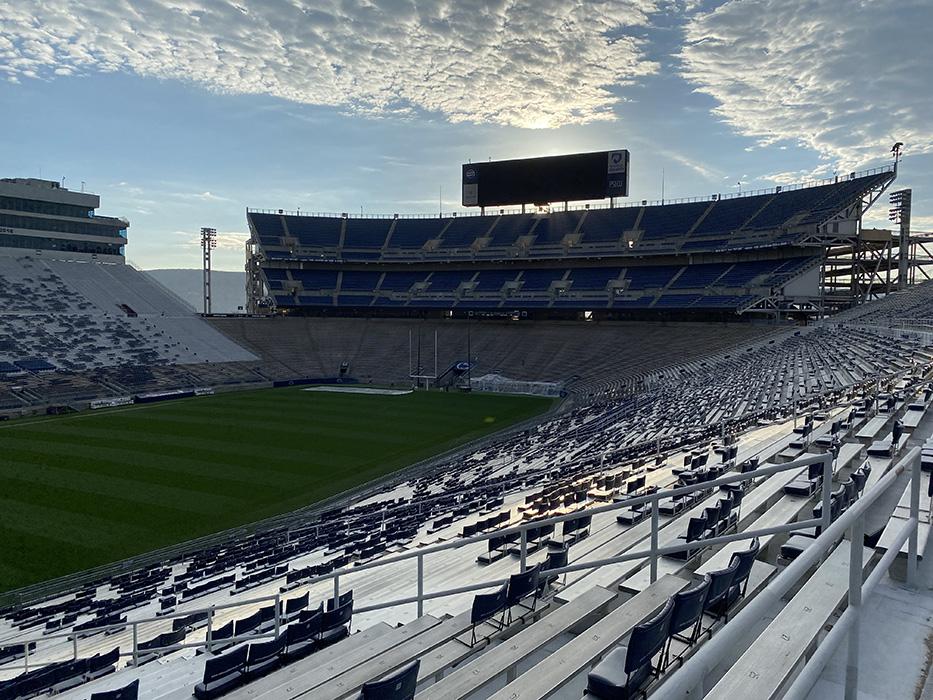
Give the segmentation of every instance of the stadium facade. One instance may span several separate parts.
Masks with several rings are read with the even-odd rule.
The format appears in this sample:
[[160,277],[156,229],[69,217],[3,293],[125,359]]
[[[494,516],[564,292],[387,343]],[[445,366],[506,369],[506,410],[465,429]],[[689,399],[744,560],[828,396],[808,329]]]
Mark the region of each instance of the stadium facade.
[[129,222],[124,219],[97,215],[96,210],[101,204],[97,194],[70,191],[55,181],[30,178],[0,178],[0,248],[10,248],[22,250],[70,252],[123,259]]
[[862,238],[861,218],[897,177],[893,166],[813,184],[780,187],[740,196],[714,195],[669,203],[638,202],[624,206],[540,207],[533,213],[500,210],[493,214],[408,217],[397,216],[310,215],[280,210],[248,210],[247,290],[249,311],[317,315],[424,316],[518,316],[532,318],[735,318],[739,316],[815,315],[849,305],[880,291],[870,274],[880,269],[874,251],[891,251],[890,243]]

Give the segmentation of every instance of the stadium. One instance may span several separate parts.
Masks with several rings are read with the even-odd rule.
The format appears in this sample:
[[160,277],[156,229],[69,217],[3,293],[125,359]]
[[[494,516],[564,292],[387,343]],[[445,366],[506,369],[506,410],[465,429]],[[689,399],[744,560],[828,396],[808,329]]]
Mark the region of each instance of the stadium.
[[[464,212],[427,216],[326,214],[248,207],[244,315],[210,314],[211,229],[203,229],[204,314],[126,261],[129,221],[98,214],[100,197],[39,178],[0,179],[0,469],[5,485],[0,526],[0,699],[349,698],[749,698],[918,697],[929,667],[930,501],[933,460],[933,283],[923,283],[926,239],[910,233],[911,190],[893,190],[899,164],[795,185],[661,202],[616,200],[628,196],[629,153],[617,150],[572,156],[463,164]],[[895,231],[863,227],[863,217],[887,196]]]

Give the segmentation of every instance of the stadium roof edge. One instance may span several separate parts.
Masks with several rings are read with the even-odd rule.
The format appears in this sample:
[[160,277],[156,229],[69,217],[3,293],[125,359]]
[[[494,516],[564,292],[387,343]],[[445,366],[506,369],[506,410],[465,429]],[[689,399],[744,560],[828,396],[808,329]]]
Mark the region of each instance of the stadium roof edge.
[[[616,209],[634,207],[666,205],[727,200],[758,196],[828,185],[855,179],[886,173],[896,176],[896,168],[893,164],[862,171],[852,172],[842,178],[838,176],[819,180],[812,180],[750,191],[660,200],[639,200],[611,205],[607,203],[568,206],[568,211],[579,211],[593,209]],[[481,211],[469,210],[423,214],[357,214],[350,212],[318,212],[278,209],[265,209],[246,207],[247,214],[264,214],[332,218],[367,219],[391,219],[395,218],[418,219],[429,219],[483,216]],[[505,208],[495,207],[493,211],[484,215],[532,213],[523,211],[518,208]]]

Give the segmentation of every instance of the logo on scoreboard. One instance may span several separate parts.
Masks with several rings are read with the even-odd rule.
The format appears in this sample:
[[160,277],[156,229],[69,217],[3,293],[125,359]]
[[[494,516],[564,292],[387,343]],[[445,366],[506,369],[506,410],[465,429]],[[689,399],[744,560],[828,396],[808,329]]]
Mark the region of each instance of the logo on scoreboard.
[[609,175],[625,173],[627,168],[628,160],[628,152],[624,150],[608,151],[608,173]]

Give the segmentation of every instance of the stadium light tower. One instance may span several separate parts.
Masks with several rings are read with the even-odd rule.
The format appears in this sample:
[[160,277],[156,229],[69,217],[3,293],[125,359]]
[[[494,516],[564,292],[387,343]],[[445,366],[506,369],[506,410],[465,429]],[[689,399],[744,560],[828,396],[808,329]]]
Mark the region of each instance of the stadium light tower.
[[201,227],[201,242],[203,266],[203,313],[207,315],[211,314],[211,255],[212,251],[217,245],[217,230],[213,228]]

